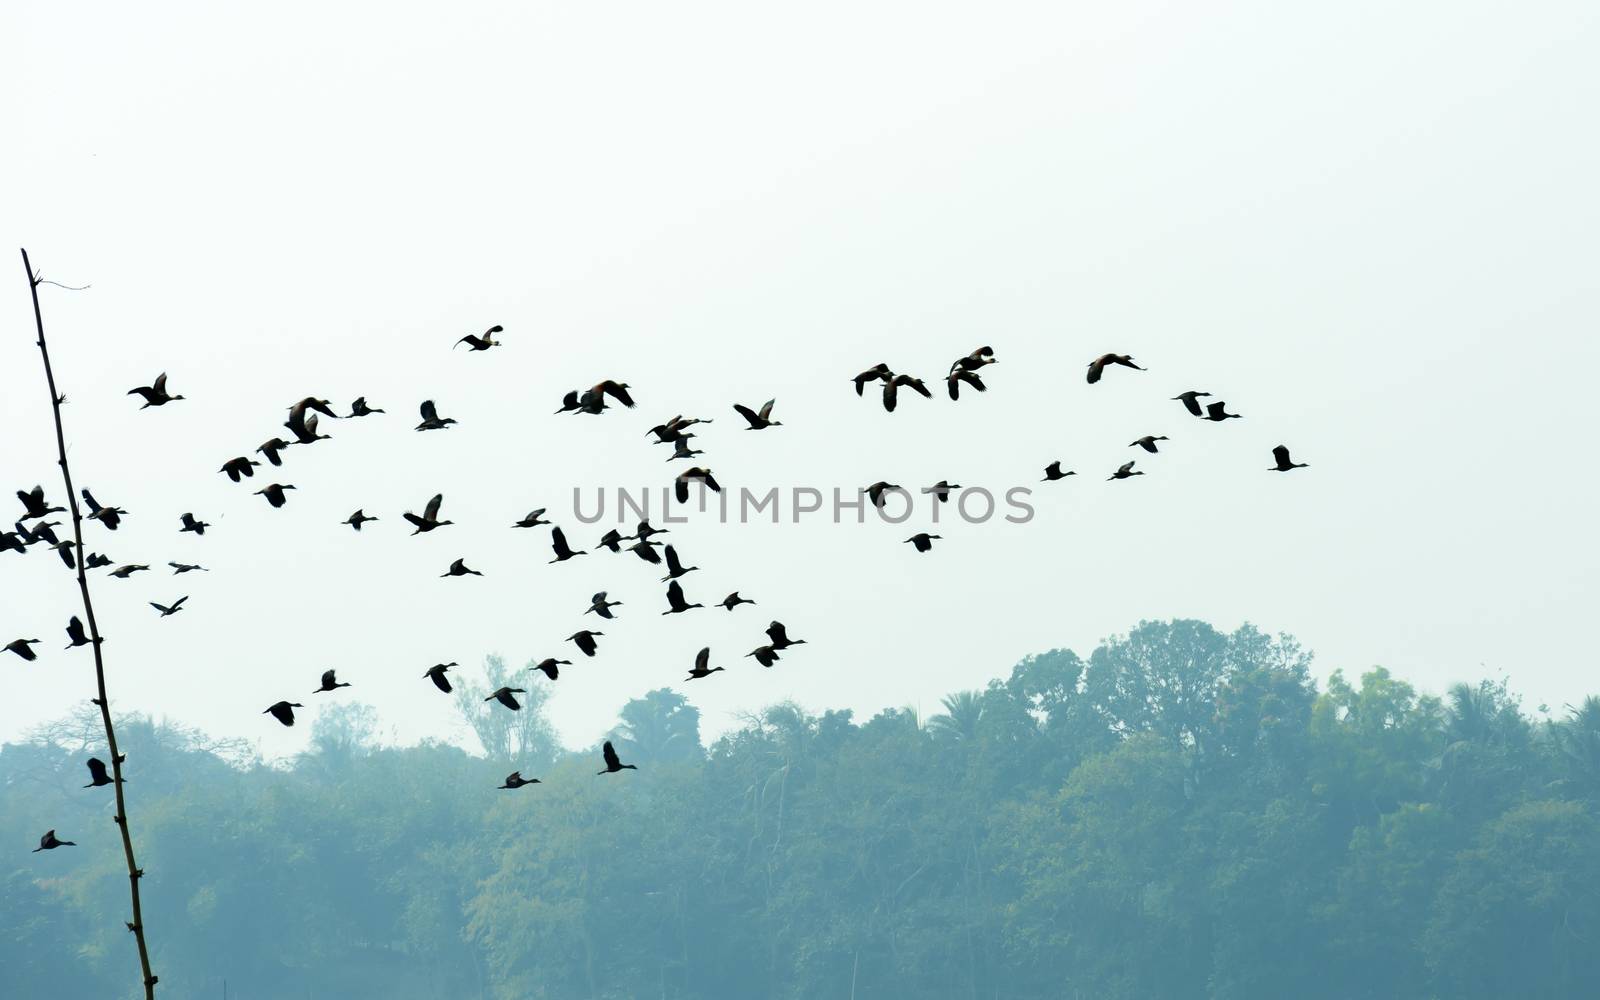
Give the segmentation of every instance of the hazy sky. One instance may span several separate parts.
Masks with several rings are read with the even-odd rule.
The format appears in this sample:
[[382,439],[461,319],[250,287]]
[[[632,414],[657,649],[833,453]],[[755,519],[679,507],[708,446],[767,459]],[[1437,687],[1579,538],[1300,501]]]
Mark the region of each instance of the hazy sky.
[[[321,669],[334,665],[400,740],[459,735],[452,704],[419,677],[434,661],[563,656],[594,590],[624,601],[596,657],[562,674],[551,710],[570,744],[597,739],[626,698],[679,681],[702,644],[730,671],[686,687],[711,733],[779,698],[867,713],[984,685],[1029,652],[1092,645],[1147,618],[1186,616],[1294,633],[1316,652],[1319,674],[1383,664],[1426,687],[1504,673],[1532,708],[1597,689],[1586,617],[1600,596],[1592,510],[1600,483],[1584,436],[1597,362],[1597,9],[1592,3],[1228,4],[475,4],[7,5],[0,17],[5,252],[24,244],[47,277],[91,291],[42,290],[79,483],[132,513],[115,536],[90,523],[89,544],[123,562],[201,561],[212,574],[94,577],[115,703],[291,753],[307,739],[259,714],[279,697],[306,702]],[[506,527],[536,505],[571,526],[572,488],[664,486],[678,467],[644,430],[679,411],[717,419],[697,441],[724,486],[855,488],[874,481],[1032,487],[1052,458],[1081,475],[1037,490],[1031,524],[949,525],[928,556],[900,543],[915,526],[693,522],[676,528],[690,599],[710,604],[737,588],[760,606],[663,618],[661,573],[625,554],[549,566],[548,533]],[[52,553],[0,554],[0,639],[42,638],[38,663],[0,659],[0,741],[91,696],[90,657],[61,649],[77,590]],[[61,492],[21,259],[0,267],[0,467],[9,524],[17,486]],[[306,393],[386,407],[388,416],[323,423],[333,440],[286,452],[286,466],[236,487],[215,470],[280,431],[285,407]],[[984,397],[906,399],[892,416],[846,381],[878,360],[932,380],[979,343],[998,352]],[[593,418],[551,415],[564,391],[610,377],[633,384],[640,408]],[[810,641],[769,671],[743,658],[775,616]],[[1192,420],[1168,396],[1210,389],[1246,418],[1217,426]],[[399,517],[439,490],[455,526],[412,539]],[[165,370],[186,401],[143,413],[125,391]],[[1146,432],[1173,439],[1129,482],[1104,481]],[[784,428],[749,434],[729,406],[773,397]],[[1089,357],[1127,351],[1151,369],[1083,383]],[[412,432],[424,397],[461,422],[445,433]],[[450,344],[497,322],[506,347],[473,355]],[[1312,467],[1283,477],[1265,471],[1280,441]],[[282,511],[250,493],[275,479],[299,487]],[[186,509],[216,525],[203,539],[175,533]],[[358,535],[338,523],[358,506],[384,519]],[[186,611],[160,622],[145,602],[184,595]],[[439,580],[458,555],[487,576]],[[573,543],[590,547],[601,528],[575,526]]]

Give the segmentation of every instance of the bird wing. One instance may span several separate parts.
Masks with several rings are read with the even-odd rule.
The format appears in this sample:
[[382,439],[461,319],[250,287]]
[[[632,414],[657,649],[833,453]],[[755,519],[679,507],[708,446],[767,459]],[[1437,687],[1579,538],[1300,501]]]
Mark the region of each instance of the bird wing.
[[759,412],[760,417],[763,421],[767,421],[775,404],[775,399],[769,399],[761,408]]
[[555,553],[558,557],[570,555],[572,551],[569,546],[565,538],[564,533],[560,527],[552,527],[552,546]]
[[424,527],[428,522],[423,518],[418,516],[410,511],[403,513],[402,517],[419,528]]
[[84,487],[80,492],[87,505],[90,507],[91,511],[97,513],[102,509],[101,505],[97,503],[88,490]]
[[761,421],[756,412],[747,407],[742,404],[734,404],[733,408],[754,427],[759,426]]
[[675,609],[681,608],[685,606],[685,601],[681,585],[675,579],[669,583],[667,597],[670,605]]
[[893,412],[897,403],[897,391],[898,381],[894,379],[890,379],[885,382],[882,398],[883,404],[886,411]]
[[908,376],[901,376],[905,384],[926,398],[931,398],[931,392],[922,380]]
[[1191,394],[1186,394],[1177,398],[1184,403],[1186,409],[1194,416],[1202,416],[1204,411],[1195,395]]
[[766,634],[775,646],[787,644],[788,640],[786,632],[786,627],[780,622],[772,621],[766,630]]
[[1272,453],[1276,462],[1280,467],[1289,465],[1291,461],[1289,449],[1282,445],[1272,448]]
[[321,684],[323,688],[333,687],[336,678],[334,669],[330,669],[323,672],[321,676]]
[[187,600],[188,596],[186,595],[181,597],[173,604],[172,609],[175,611],[181,607]]
[[673,546],[669,544],[665,548],[665,563],[671,573],[675,575],[681,574],[683,571],[681,562]]
[[154,382],[152,387],[158,395],[162,395],[166,394],[167,373],[161,373]]
[[602,750],[603,757],[608,769],[615,769],[620,768],[621,762],[612,744],[609,740],[604,742]]
[[1129,473],[1135,463],[1134,461],[1129,461],[1119,467],[1118,472],[1119,475],[1123,475]]
[[710,651],[709,647],[703,647],[697,654],[695,660],[695,673],[702,673],[706,671]]
[[1092,384],[1097,383],[1101,377],[1106,360],[1102,358],[1098,358],[1089,364],[1087,375],[1087,383]]
[[419,408],[422,419],[428,422],[436,421],[438,417],[435,405],[432,400],[426,400],[421,403]]
[[87,762],[87,767],[90,772],[92,780],[96,782],[101,782],[107,779],[107,766],[103,761],[97,758],[90,758]]
[[431,498],[425,509],[425,513],[427,520],[432,521],[437,520],[437,516],[442,502],[442,492]]
[[623,386],[613,380],[607,380],[596,387],[596,391],[602,392],[610,395],[626,407],[631,408],[635,406],[635,402]]

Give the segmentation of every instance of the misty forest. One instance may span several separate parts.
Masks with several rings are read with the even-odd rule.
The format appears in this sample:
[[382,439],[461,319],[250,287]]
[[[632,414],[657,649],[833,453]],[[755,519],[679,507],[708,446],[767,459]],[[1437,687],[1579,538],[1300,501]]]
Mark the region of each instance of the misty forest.
[[[384,745],[374,710],[355,701],[317,717],[308,750],[291,760],[263,762],[250,745],[135,716],[117,726],[122,751],[138,760],[139,834],[155,963],[171,996],[242,998],[806,997],[1271,998],[1594,996],[1600,969],[1600,699],[1524,710],[1503,679],[1460,684],[1435,697],[1380,668],[1314,682],[1310,656],[1293,638],[1182,620],[1142,623],[1084,656],[1060,648],[1028,657],[982,690],[950,693],[938,708],[887,710],[870,719],[773,704],[706,746],[695,707],[667,688],[627,702],[610,737],[649,781],[592,780],[599,755],[558,745],[538,686],[516,714],[482,700],[523,666],[489,658],[486,687],[463,679],[453,697],[480,747]],[[127,895],[106,800],[81,796],[84,755],[104,751],[99,715],[87,712],[40,728],[0,751],[0,843],[23,844],[53,824],[86,846],[65,866],[58,853],[9,855],[0,867],[0,960],[6,997],[130,997]],[[507,760],[524,761],[545,783],[519,791],[496,790]]]

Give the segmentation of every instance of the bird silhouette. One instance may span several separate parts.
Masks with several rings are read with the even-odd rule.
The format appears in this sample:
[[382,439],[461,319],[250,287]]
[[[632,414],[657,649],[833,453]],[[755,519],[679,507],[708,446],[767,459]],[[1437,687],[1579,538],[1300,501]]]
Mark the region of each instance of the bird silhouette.
[[149,570],[149,566],[141,564],[130,564],[121,566],[114,570],[110,571],[110,576],[121,579],[126,579],[137,572]]
[[197,520],[190,511],[180,515],[181,528],[179,533],[194,533],[203,536],[207,528],[212,526],[207,522]]
[[1291,459],[1289,449],[1283,445],[1278,445],[1271,450],[1276,464],[1269,471],[1287,472],[1297,468],[1304,468],[1309,466],[1305,463],[1294,463]]
[[744,655],[748,657],[753,657],[764,667],[770,668],[779,658],[778,651],[771,645],[764,645]]
[[190,572],[197,571],[203,571],[210,572],[207,568],[197,564],[186,564],[173,561],[169,561],[168,565],[174,568],[174,575],[179,575]]
[[792,640],[788,637],[785,625],[779,621],[773,620],[765,631],[771,641],[772,649],[781,651],[793,645],[804,644],[807,640],[799,639]]
[[1131,355],[1122,355],[1110,353],[1099,356],[1088,364],[1087,383],[1092,384],[1099,382],[1105,368],[1110,365],[1118,365],[1142,371],[1147,370],[1134,363]]
[[960,484],[952,484],[945,480],[941,480],[930,487],[923,488],[922,493],[931,494],[935,497],[936,503],[948,502],[952,491],[961,489]]
[[1210,397],[1211,393],[1194,390],[1190,390],[1170,399],[1177,401],[1181,401],[1189,412],[1199,418],[1205,414],[1199,401],[1199,397]]
[[348,683],[336,681],[336,669],[327,669],[321,675],[319,688],[315,689],[312,693],[328,693],[340,688],[352,686]]
[[904,541],[908,543],[912,543],[918,552],[927,552],[931,550],[933,540],[943,538],[939,535],[931,535],[925,532],[916,534]]
[[295,485],[273,483],[262,490],[256,491],[256,495],[264,496],[273,508],[282,508],[286,502],[285,491],[296,489]]
[[62,540],[48,547],[57,552],[68,569],[77,569],[74,554],[76,543],[71,540]]
[[263,454],[271,465],[277,467],[282,465],[281,451],[291,446],[291,443],[275,437],[263,443],[256,451]]
[[618,772],[627,769],[637,769],[635,765],[621,763],[612,743],[608,740],[604,742],[602,750],[603,758],[606,766],[604,770],[596,773],[601,775]]
[[415,431],[443,429],[458,422],[453,418],[441,418],[438,414],[434,400],[425,400],[419,405],[419,410],[422,421],[416,426]]
[[185,396],[169,394],[167,387],[167,373],[162,373],[155,380],[151,386],[134,388],[128,391],[126,395],[140,395],[144,400],[144,404],[139,409],[162,406],[172,401],[183,400]]
[[296,438],[295,444],[308,445],[323,440],[329,440],[332,436],[319,433],[319,417],[316,413],[308,416],[292,410],[291,419],[284,424]]
[[669,584],[667,592],[667,598],[669,605],[669,610],[662,613],[663,615],[681,613],[694,608],[703,608],[702,604],[690,604],[686,602],[681,585],[674,579]]
[[909,388],[926,398],[931,398],[931,392],[922,380],[909,375],[897,374],[892,377],[885,379],[882,398],[883,405],[886,411],[892,412],[896,409],[898,398],[898,389],[903,386]]
[[694,664],[686,680],[703,679],[711,674],[726,669],[720,666],[708,669],[707,664],[709,659],[710,647],[704,647],[697,653]]
[[362,396],[355,399],[351,404],[351,412],[348,416],[351,418],[363,417],[375,414],[381,414],[387,412],[381,408],[370,407],[367,402],[366,397]]
[[598,631],[581,630],[566,638],[574,643],[587,657],[595,657],[597,649],[595,638],[606,634]]
[[661,556],[654,550],[661,544],[647,539],[641,539],[627,549],[632,552],[648,563],[661,564]]
[[512,710],[520,710],[522,706],[513,695],[520,693],[525,693],[525,689],[502,686],[487,697],[484,701],[496,701]]
[[577,412],[583,409],[580,399],[580,394],[577,390],[573,390],[566,393],[563,398],[562,406],[553,413],[558,414],[565,412]]
[[498,324],[487,329],[481,336],[469,335],[464,336],[452,346],[458,346],[464,343],[468,345],[471,352],[484,351],[496,346],[501,346],[502,342],[495,340],[493,335],[503,332],[503,327]]
[[550,681],[555,681],[559,677],[559,665],[571,665],[571,661],[552,658],[545,658],[528,669],[542,671]]
[[621,549],[621,542],[625,538],[615,529],[610,529],[601,536],[598,545],[615,553],[620,553]]
[[539,508],[531,511],[522,519],[512,524],[512,527],[519,528],[529,528],[542,525],[547,525],[552,523],[542,518],[546,511],[546,508]]
[[987,391],[987,386],[977,372],[966,368],[953,368],[946,379],[948,395],[952,401],[959,400],[960,386],[964,383],[979,392]]
[[658,529],[652,526],[647,519],[639,521],[634,537],[642,541],[647,540],[655,535],[660,534],[669,533],[669,529]]
[[242,456],[227,461],[218,471],[225,474],[235,483],[239,482],[243,478],[253,477],[255,468],[261,464]]
[[1107,480],[1121,480],[1144,474],[1142,471],[1133,471],[1134,461],[1130,461],[1120,466]]
[[601,591],[593,595],[591,606],[584,613],[586,614],[592,612],[597,614],[601,617],[609,620],[615,617],[609,609],[620,605],[624,602],[616,601],[607,601],[607,591]]
[[540,779],[534,778],[523,778],[519,771],[515,771],[506,777],[504,783],[497,787],[502,790],[509,789],[514,790],[534,784],[541,783]]
[[59,840],[54,829],[46,832],[40,839],[40,847],[36,848],[32,853],[51,850],[62,847],[77,846],[75,842]]
[[747,604],[754,605],[758,602],[740,597],[739,592],[735,591],[726,596],[719,604],[727,610],[731,611],[741,604]]
[[16,495],[25,507],[24,519],[42,519],[51,513],[64,512],[65,508],[58,506],[48,506],[44,498],[44,490],[42,485],[37,485],[30,491],[17,490]]
[[359,509],[342,523],[351,526],[355,531],[359,532],[365,523],[380,520],[375,516],[366,516],[363,509]]
[[449,569],[440,577],[460,577],[468,575],[482,576],[482,573],[471,569],[466,566],[463,558],[458,558],[451,563]]
[[414,526],[413,535],[429,532],[441,526],[453,524],[450,520],[439,520],[438,515],[443,498],[441,493],[432,497],[426,505],[423,515],[419,516],[409,511],[404,512],[402,517]]
[[987,365],[997,363],[992,347],[982,346],[965,356],[954,361],[951,367],[952,371],[958,370],[974,371]]
[[87,568],[98,568],[111,565],[112,561],[110,558],[98,553],[90,553],[84,563]]
[[679,474],[675,480],[675,497],[678,503],[683,504],[687,503],[689,498],[689,482],[698,481],[714,492],[720,492],[721,488],[709,469],[700,467],[692,467]]
[[170,606],[164,605],[154,602],[149,602],[151,606],[160,612],[159,617],[163,618],[178,613],[188,598],[186,595],[173,602]]
[[776,400],[769,400],[756,412],[741,404],[736,403],[733,407],[748,423],[750,430],[760,430],[775,426],[781,426],[781,421],[772,421],[770,415]]
[[1240,414],[1232,414],[1225,411],[1225,402],[1219,401],[1208,404],[1205,408],[1207,413],[1204,419],[1215,422],[1219,422],[1228,419],[1240,419]]
[[582,412],[599,415],[606,407],[605,398],[607,394],[627,408],[633,408],[636,404],[628,391],[631,387],[630,384],[608,379],[597,384],[581,394],[578,399],[578,409]]
[[1052,462],[1044,468],[1045,475],[1042,481],[1057,481],[1076,474],[1075,472],[1070,470],[1064,472],[1061,468],[1060,460]]
[[86,516],[91,520],[98,520],[109,530],[115,531],[120,523],[120,517],[126,516],[127,512],[121,508],[104,506],[98,503],[85,487],[79,492],[91,512]]
[[26,661],[33,661],[37,660],[37,654],[31,649],[31,645],[38,644],[41,640],[33,639],[15,639],[5,645],[4,649],[17,655]]
[[903,488],[896,484],[892,484],[885,481],[878,481],[866,487],[864,491],[874,507],[881,510],[886,504],[885,496],[891,491],[903,491]]
[[1170,440],[1165,436],[1158,436],[1146,435],[1130,443],[1128,447],[1140,447],[1150,453],[1158,453],[1158,448],[1156,442]]
[[449,663],[437,664],[427,670],[423,677],[431,680],[438,689],[445,693],[449,693],[454,689],[446,675],[449,668],[459,665],[453,661]]
[[664,547],[665,558],[668,574],[661,579],[661,583],[677,579],[690,572],[698,570],[698,566],[684,567],[679,558],[673,545],[669,544]]
[[295,720],[293,709],[304,707],[300,704],[283,701],[278,701],[268,708],[261,714],[269,714],[283,725],[287,727],[293,727]]
[[881,362],[876,365],[858,374],[852,380],[858,397],[863,396],[865,384],[871,381],[881,381],[887,383],[891,382],[894,375],[887,365]]
[[555,558],[550,563],[564,562],[576,556],[587,554],[585,550],[573,550],[568,543],[563,532],[560,527],[552,527],[551,542]]
[[86,763],[92,780],[82,788],[102,787],[116,783],[109,774],[107,763],[96,757],[90,757]]
[[676,441],[673,453],[667,458],[667,462],[690,459],[704,454],[704,450],[698,450],[691,447],[688,439],[695,436],[691,434],[684,436]]
[[90,640],[86,634],[84,625],[80,618],[72,615],[65,630],[70,640],[69,645],[64,649],[68,649],[89,644]]

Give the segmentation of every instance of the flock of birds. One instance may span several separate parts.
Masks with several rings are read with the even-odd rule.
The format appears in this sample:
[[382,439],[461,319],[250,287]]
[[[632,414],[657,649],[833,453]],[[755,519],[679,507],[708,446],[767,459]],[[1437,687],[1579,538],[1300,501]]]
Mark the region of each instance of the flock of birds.
[[[50,515],[67,513],[66,508],[48,503],[42,486],[16,491],[25,511],[12,532],[0,531],[0,552],[26,553],[39,545],[54,550],[69,569],[111,567],[114,561],[98,552],[80,553],[72,540],[57,537]],[[705,607],[687,599],[680,579],[700,567],[684,564],[674,545],[657,539],[668,532],[642,520],[628,536],[612,528],[599,539],[598,546],[618,555],[626,551],[665,571],[667,616]],[[336,414],[328,400],[308,396],[291,405],[283,425],[293,440],[276,435],[254,450],[269,467],[282,468],[284,451],[330,439],[319,431],[319,418],[353,419],[386,413],[361,397],[354,400],[347,415]],[[630,409],[636,406],[628,383],[607,379],[585,390],[567,391],[556,414],[603,414],[614,403]],[[923,380],[878,363],[850,379],[859,398],[870,383],[880,383],[883,409],[894,412],[902,387],[928,399],[933,395]],[[958,401],[963,390],[988,391],[981,370],[997,362],[992,348],[985,346],[953,361],[946,378],[948,396]],[[693,428],[713,421],[678,415],[648,430],[655,443],[673,446],[669,461],[700,457]],[[549,528],[553,564],[589,554],[571,546],[562,528],[545,519],[546,508],[536,508],[510,525],[513,529]],[[784,623],[774,620],[764,629],[767,641],[746,654],[764,667],[772,667],[784,652],[807,641],[790,637]],[[1194,417],[1213,422],[1240,418],[1219,401],[1201,403],[1212,394],[1191,389],[1174,397]],[[402,513],[414,535],[429,533],[455,523],[441,516],[444,496],[437,493],[417,512]],[[681,505],[688,501],[692,484],[718,493],[722,489],[709,468],[697,465],[683,469],[673,480],[674,496]],[[114,533],[128,512],[120,507],[102,505],[84,488],[80,493],[88,518]],[[1144,371],[1129,355],[1107,353],[1088,362],[1087,383],[1096,384],[1115,367]],[[165,372],[151,383],[128,391],[144,399],[142,410],[186,399],[170,392]],[[755,409],[739,403],[732,407],[754,432],[783,426],[772,418],[774,399]],[[226,460],[218,471],[236,484],[253,478],[264,463],[243,454]],[[440,415],[433,399],[420,403],[417,432],[445,430],[458,421]],[[466,335],[455,343],[477,353],[501,346],[498,324],[479,335]],[[566,637],[584,657],[596,657],[603,631],[585,628]],[[274,508],[285,507],[295,484],[273,482],[254,492]],[[586,613],[611,622],[621,603],[602,591],[593,595]],[[443,694],[454,691],[448,671],[460,664],[451,662],[432,665],[422,676]],[[521,709],[522,687],[501,686],[485,699],[513,712]],[[284,726],[293,726],[300,703],[283,698],[262,711]],[[726,668],[710,665],[710,647],[700,649],[685,680],[702,680]],[[889,494],[903,488],[881,480],[861,490],[873,507],[882,509]],[[622,762],[611,741],[602,744],[603,776],[637,768]],[[73,615],[66,626],[67,650],[92,644],[81,620]],[[548,657],[529,668],[553,682],[572,661]],[[1272,448],[1272,471],[1287,472],[1308,466],[1293,461],[1286,446]],[[102,759],[87,760],[91,789],[114,783]],[[3,648],[26,661],[36,660],[38,639],[18,639]],[[203,536],[211,525],[188,511],[179,516],[179,532]],[[350,685],[329,668],[311,694],[331,694]],[[963,487],[942,480],[922,490],[942,503]],[[181,612],[188,598],[182,595],[168,604],[149,602],[161,619]],[[1128,445],[1156,455],[1166,436],[1144,435]],[[1043,482],[1058,481],[1077,474],[1053,460],[1044,469]],[[483,575],[458,558],[440,575],[445,578]],[[1131,459],[1112,472],[1108,480],[1123,480],[1146,474]],[[342,523],[355,531],[381,519],[358,509]],[[922,532],[904,540],[925,554],[941,536]],[[42,838],[36,852],[74,845],[50,830]],[[517,789],[541,782],[513,771],[499,789]],[[111,576],[124,579],[151,567],[131,562],[108,570]],[[734,591],[716,605],[730,612],[753,601]],[[172,561],[173,576],[206,571],[204,566]]]

